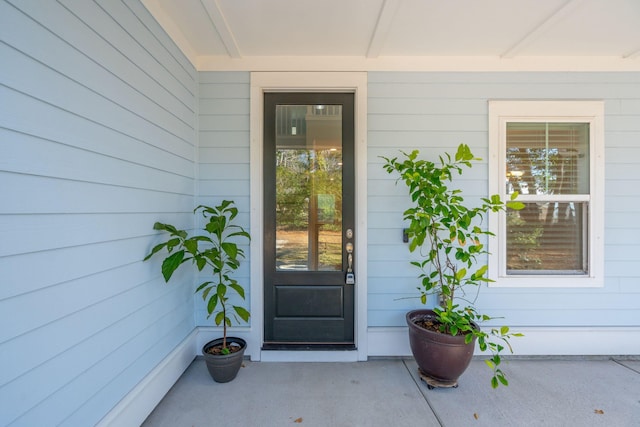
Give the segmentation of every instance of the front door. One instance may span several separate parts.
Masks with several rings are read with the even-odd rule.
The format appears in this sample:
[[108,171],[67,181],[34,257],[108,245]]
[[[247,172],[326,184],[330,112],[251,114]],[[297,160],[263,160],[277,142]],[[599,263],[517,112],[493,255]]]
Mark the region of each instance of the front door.
[[354,199],[354,93],[265,93],[264,100],[264,342],[263,349],[326,348],[354,348],[354,298],[355,274],[353,249],[355,240]]

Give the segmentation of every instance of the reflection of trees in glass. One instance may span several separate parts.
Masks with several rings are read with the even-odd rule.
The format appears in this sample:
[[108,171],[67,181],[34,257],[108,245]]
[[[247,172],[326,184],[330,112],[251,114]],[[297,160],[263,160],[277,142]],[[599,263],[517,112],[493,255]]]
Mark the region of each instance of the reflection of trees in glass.
[[543,228],[538,224],[527,223],[516,211],[511,211],[507,213],[507,246],[508,250],[507,257],[507,270],[535,270],[541,267],[542,261],[537,251],[540,247],[540,238],[543,232]]
[[[507,243],[508,253],[507,270],[581,270],[581,258],[580,221],[574,203],[548,202],[527,203],[521,211],[511,212],[507,219]],[[508,192],[519,191],[525,194],[544,195],[579,194],[578,181],[578,158],[576,150],[552,148],[532,148],[512,147],[507,149]]]
[[[583,236],[582,231],[585,225],[585,203],[533,202],[526,202],[526,208],[519,212],[509,212],[507,219],[507,270],[535,270],[584,271]],[[538,213],[537,217],[522,215],[525,210]]]
[[576,156],[561,154],[557,148],[508,148],[507,153],[507,161],[509,180],[513,190],[520,191],[524,183],[529,192],[533,194],[577,194],[577,177]]
[[[316,161],[312,183],[315,195],[328,195],[334,201],[333,214],[334,222],[325,224],[323,228],[334,230],[340,230],[341,226],[340,221],[342,217],[342,164],[341,151],[337,150],[321,150],[316,152]],[[328,205],[323,208],[329,209]]]
[[277,221],[280,226],[286,225],[293,228],[305,227],[308,219],[307,211],[310,192],[309,179],[309,174],[310,152],[307,150],[295,150],[288,149],[277,151],[276,160],[276,201]]
[[279,225],[292,229],[307,228],[309,200],[312,194],[318,194],[331,195],[335,201],[335,219],[341,218],[342,196],[342,178],[341,151],[335,150],[304,150],[282,149],[277,151],[276,162],[276,208]]

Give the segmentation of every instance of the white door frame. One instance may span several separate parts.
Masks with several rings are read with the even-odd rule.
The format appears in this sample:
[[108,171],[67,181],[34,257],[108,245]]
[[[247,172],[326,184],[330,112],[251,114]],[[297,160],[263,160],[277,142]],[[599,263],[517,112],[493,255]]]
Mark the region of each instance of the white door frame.
[[[367,360],[368,353],[367,340],[367,148],[366,138],[367,132],[367,72],[251,72],[250,113],[250,228],[252,239],[250,253],[251,277],[250,303],[252,312],[248,352],[252,360],[277,361],[346,361]],[[356,225],[355,244],[355,259],[356,285],[354,314],[355,322],[355,342],[357,351],[260,351],[263,343],[264,328],[263,229],[263,96],[265,91],[298,92],[353,92],[355,96],[355,221]]]

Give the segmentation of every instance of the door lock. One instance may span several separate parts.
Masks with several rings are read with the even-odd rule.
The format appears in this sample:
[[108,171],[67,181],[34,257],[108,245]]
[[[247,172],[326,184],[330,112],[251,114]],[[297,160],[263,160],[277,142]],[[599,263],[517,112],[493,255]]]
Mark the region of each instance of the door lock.
[[345,247],[347,254],[347,270],[345,280],[345,284],[350,285],[355,285],[355,275],[353,271],[353,245],[350,241]]

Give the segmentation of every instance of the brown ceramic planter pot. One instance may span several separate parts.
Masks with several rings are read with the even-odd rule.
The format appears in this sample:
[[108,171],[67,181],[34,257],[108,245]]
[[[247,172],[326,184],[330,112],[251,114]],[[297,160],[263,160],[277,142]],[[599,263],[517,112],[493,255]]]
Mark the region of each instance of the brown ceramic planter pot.
[[405,316],[409,329],[409,336],[411,349],[422,376],[429,386],[456,387],[458,379],[468,366],[472,358],[476,341],[475,336],[471,343],[465,344],[464,336],[453,336],[432,331],[416,326],[415,320],[435,318],[436,314],[431,310],[412,310]]
[[207,348],[222,344],[223,338],[213,340],[204,345],[202,351],[208,371],[214,381],[221,383],[229,382],[235,378],[242,365],[244,354],[246,347],[246,341],[236,337],[227,337],[227,345],[232,343],[242,346],[239,351],[225,355],[213,355],[206,352]]

